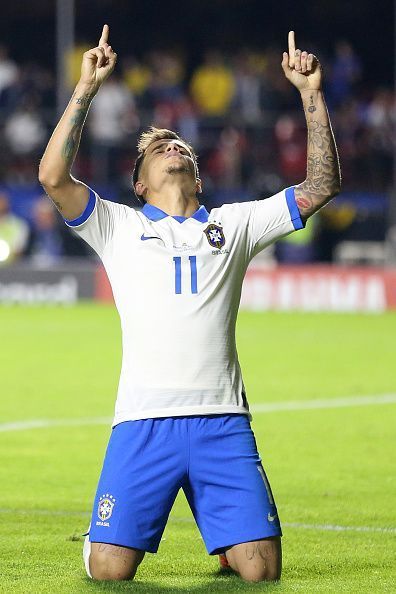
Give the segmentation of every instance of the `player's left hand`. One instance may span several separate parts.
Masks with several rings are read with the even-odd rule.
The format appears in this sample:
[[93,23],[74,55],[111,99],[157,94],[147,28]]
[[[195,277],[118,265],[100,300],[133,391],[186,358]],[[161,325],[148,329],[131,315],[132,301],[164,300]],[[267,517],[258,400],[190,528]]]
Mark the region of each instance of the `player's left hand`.
[[306,90],[320,90],[322,85],[322,70],[318,59],[312,54],[295,48],[295,36],[294,31],[290,31],[288,35],[288,52],[283,52],[282,67],[286,77],[300,92]]

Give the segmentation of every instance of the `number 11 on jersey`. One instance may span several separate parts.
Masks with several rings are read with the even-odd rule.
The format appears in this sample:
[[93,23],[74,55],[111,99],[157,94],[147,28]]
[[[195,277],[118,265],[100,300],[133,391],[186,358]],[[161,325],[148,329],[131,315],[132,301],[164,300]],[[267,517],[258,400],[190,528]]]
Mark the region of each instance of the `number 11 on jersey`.
[[[182,257],[178,256],[179,257],[172,257],[175,265],[175,294],[182,294],[182,270],[181,265],[182,261]],[[197,279],[197,273],[196,256],[189,256],[190,268],[190,274],[191,294],[198,294]]]

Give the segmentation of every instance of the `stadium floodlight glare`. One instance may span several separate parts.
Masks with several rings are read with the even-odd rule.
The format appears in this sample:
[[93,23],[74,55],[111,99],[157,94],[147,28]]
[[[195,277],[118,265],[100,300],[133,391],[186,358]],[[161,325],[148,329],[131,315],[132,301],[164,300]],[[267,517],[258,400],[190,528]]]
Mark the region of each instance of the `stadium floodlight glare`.
[[10,247],[7,241],[0,239],[0,262],[4,262],[9,258],[11,251]]

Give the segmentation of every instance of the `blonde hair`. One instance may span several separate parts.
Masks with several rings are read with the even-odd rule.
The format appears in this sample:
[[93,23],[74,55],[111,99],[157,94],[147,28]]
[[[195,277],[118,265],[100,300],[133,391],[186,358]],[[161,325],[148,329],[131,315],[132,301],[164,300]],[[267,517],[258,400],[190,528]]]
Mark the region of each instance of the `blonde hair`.
[[142,133],[140,137],[137,145],[138,151],[139,156],[145,152],[149,145],[156,141],[161,140],[178,140],[182,142],[187,146],[190,151],[192,156],[195,163],[197,162],[197,157],[194,150],[192,146],[182,138],[175,132],[167,129],[162,129],[151,126],[148,130]]

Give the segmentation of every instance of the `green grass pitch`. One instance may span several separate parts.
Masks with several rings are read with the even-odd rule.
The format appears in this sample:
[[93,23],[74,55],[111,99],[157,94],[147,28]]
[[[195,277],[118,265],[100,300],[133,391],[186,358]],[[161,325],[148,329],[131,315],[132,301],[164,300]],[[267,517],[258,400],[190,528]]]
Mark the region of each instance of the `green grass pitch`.
[[[361,593],[396,592],[395,445],[396,403],[300,410],[278,410],[254,413],[253,425],[262,459],[271,481],[284,529],[284,570],[280,584],[244,584],[238,577],[219,573],[217,558],[208,556],[183,496],[177,500],[157,555],[147,555],[133,583],[93,582],[86,577],[81,558],[82,535],[88,524],[90,508],[109,432],[107,424],[72,425],[69,420],[112,415],[120,365],[121,352],[119,322],[112,307],[86,304],[68,308],[44,307],[4,307],[0,309],[1,362],[0,437],[0,523],[0,592],[18,594],[75,594],[113,592],[171,593],[242,592]],[[238,325],[239,355],[251,404],[396,394],[395,350],[396,314],[379,315],[270,313],[265,314],[241,312]],[[4,423],[39,419],[60,421],[59,425],[5,432]]]

